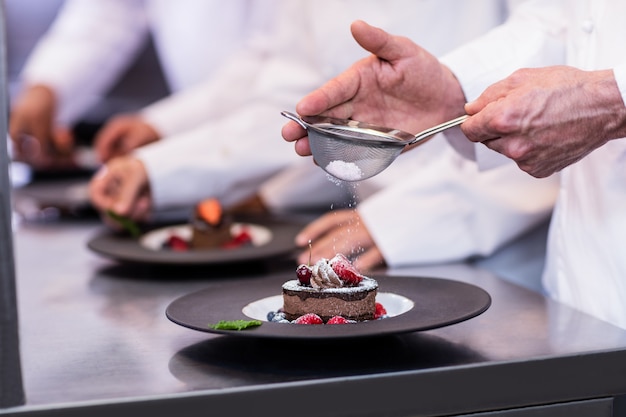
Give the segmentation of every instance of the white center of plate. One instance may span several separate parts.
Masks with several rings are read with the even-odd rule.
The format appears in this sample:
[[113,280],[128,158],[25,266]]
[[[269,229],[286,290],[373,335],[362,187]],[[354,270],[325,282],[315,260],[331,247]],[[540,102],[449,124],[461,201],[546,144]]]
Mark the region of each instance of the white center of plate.
[[[262,321],[267,321],[267,313],[279,310],[283,304],[283,299],[282,295],[275,295],[254,301],[243,307],[242,313],[251,318]],[[407,312],[414,307],[414,302],[406,297],[397,294],[381,292],[377,294],[376,301],[382,304],[386,310],[389,317],[397,316]]]
[[[153,230],[144,234],[139,241],[142,246],[148,249],[157,251],[162,250],[163,243],[172,235],[178,236],[184,240],[191,241],[192,233],[191,225],[186,224],[171,226]],[[240,233],[245,227],[252,238],[253,245],[258,247],[266,244],[270,242],[272,238],[272,233],[268,228],[259,225],[244,223],[234,223],[231,228],[231,234],[235,236]]]

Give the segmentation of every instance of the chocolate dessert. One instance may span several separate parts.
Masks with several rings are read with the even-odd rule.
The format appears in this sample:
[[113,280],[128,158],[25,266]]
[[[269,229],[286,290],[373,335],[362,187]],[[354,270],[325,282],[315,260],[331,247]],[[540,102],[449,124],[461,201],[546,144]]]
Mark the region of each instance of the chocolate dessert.
[[232,240],[231,228],[232,226],[232,220],[231,216],[225,214],[219,201],[213,198],[202,201],[196,205],[191,221],[192,235],[190,245],[192,249],[213,248],[218,248],[223,246]]
[[376,280],[366,277],[357,272],[345,256],[339,254],[330,260],[322,259],[312,266],[300,265],[297,271],[298,278],[284,283],[282,287],[283,301],[283,312],[286,319],[292,321],[308,314],[314,314],[320,317],[325,324],[333,317],[339,316],[351,321],[359,321],[372,320],[376,318],[376,299],[378,284]]

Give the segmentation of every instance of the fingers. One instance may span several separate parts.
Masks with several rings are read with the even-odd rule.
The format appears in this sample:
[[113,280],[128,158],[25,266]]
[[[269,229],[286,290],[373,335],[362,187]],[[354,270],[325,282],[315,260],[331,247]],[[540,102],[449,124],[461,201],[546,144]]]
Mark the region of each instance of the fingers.
[[138,116],[132,115],[121,115],[114,118],[109,122],[99,131],[94,140],[94,149],[97,156],[101,161],[106,162],[116,157],[126,155],[134,149],[144,145],[158,140],[160,135],[153,127]]
[[144,213],[139,206],[143,191],[146,185],[136,177],[130,175],[121,182],[118,190],[118,194],[113,208],[117,213],[134,218],[139,213]]
[[359,237],[352,233],[348,232],[346,227],[338,227],[330,233],[322,235],[311,243],[311,247],[304,250],[298,257],[298,263],[308,263],[309,257],[313,263],[322,258],[330,259],[340,252],[350,258],[354,256],[362,250]]
[[[9,121],[9,133],[14,142],[16,154],[26,160],[36,160],[51,152],[53,148],[50,141],[53,135],[53,123],[55,112],[55,99],[54,92],[48,87],[41,85],[29,87],[18,96],[12,106]],[[38,146],[32,146],[32,139],[38,141]],[[38,154],[27,153],[36,151]]]
[[[306,244],[307,248],[298,256],[298,263],[310,264],[322,258],[330,259],[339,252],[354,259],[359,268],[368,269],[381,264],[383,260],[382,255],[376,246],[367,229],[360,221],[360,217],[355,210],[348,209],[334,211],[326,214],[310,224],[301,231],[296,238],[296,243],[303,248]],[[308,246],[310,241],[310,249]]]
[[296,246],[303,247],[307,245],[309,241],[314,241],[321,236],[328,233],[338,226],[350,222],[354,215],[352,210],[337,210],[325,214],[316,220],[308,224],[296,237]]
[[50,148],[48,144],[52,135],[52,129],[50,119],[41,115],[33,115],[22,112],[12,112],[10,120],[10,135],[15,147],[16,157],[27,162],[34,162],[45,157],[45,155]]
[[494,103],[506,97],[517,84],[514,77],[510,76],[493,84],[486,88],[480,96],[473,101],[466,104],[465,107],[467,114],[472,115],[482,111],[485,107],[491,103]]
[[281,134],[286,141],[290,142],[294,142],[294,148],[297,154],[301,156],[307,156],[311,155],[311,151],[310,146],[308,139],[306,130],[301,126],[297,123],[293,121],[290,121],[284,125],[281,131]]
[[308,139],[309,138],[304,138],[297,141],[294,146],[295,151],[298,155],[303,156],[308,156],[312,155],[312,153]]
[[108,166],[104,164],[92,178],[89,184],[89,194],[91,202],[95,208],[103,212],[112,208],[117,194],[118,182],[114,174],[110,172]]
[[119,150],[120,142],[126,130],[125,126],[117,121],[113,121],[103,126],[94,138],[94,150],[96,155],[101,162],[106,162],[113,158],[114,156],[119,154]]
[[384,264],[384,260],[383,256],[381,252],[376,245],[366,250],[353,261],[353,265],[357,270],[362,272],[369,271]]
[[152,205],[151,197],[148,192],[142,191],[139,195],[133,206],[129,217],[134,220],[138,221],[142,221],[147,220],[151,211]]
[[[342,118],[350,118],[351,114],[349,102],[357,93],[359,86],[359,74],[354,64],[351,68],[330,80],[318,89],[308,94],[297,103],[296,108],[296,112],[301,115],[310,116],[318,115],[323,113],[333,117]],[[336,106],[341,106],[333,111],[329,111]]]
[[52,136],[52,140],[54,148],[58,154],[65,156],[69,156],[73,153],[75,140],[72,132],[70,129],[59,127],[54,130],[54,134]]
[[511,102],[510,96],[516,83],[508,78],[507,79],[497,82],[490,86],[475,100],[466,104],[465,109],[466,113],[472,116],[464,122],[461,128],[465,135],[473,142],[483,142],[499,138],[514,132],[519,127],[519,114],[515,113],[518,106]]
[[298,140],[307,136],[307,133],[305,129],[297,123],[293,121],[289,121],[283,126],[281,130],[281,134],[284,139],[289,142],[293,142]]
[[[298,114],[311,116],[324,113],[336,106],[347,102],[354,97],[359,87],[359,79],[357,67],[353,65],[350,69],[329,81],[321,87],[304,97],[295,107]],[[365,49],[386,60],[390,58],[397,59],[399,51],[390,40],[391,36],[381,29],[373,27],[362,21],[357,21],[352,24],[351,29],[355,40]],[[335,110],[340,113],[328,114],[335,117],[348,118],[352,115],[349,107]]]
[[118,214],[138,220],[144,220],[151,208],[151,200],[147,175],[143,164],[135,158],[119,158],[111,161],[107,164],[92,178],[89,188],[91,201],[96,208],[101,211],[112,210]]

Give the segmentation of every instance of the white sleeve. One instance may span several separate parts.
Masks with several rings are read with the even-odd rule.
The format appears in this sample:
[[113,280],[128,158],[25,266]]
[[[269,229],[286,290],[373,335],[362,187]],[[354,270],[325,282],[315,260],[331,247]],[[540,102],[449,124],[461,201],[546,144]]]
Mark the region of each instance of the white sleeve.
[[[491,84],[505,78],[518,69],[524,67],[536,67],[561,64],[565,62],[566,44],[565,45],[566,17],[562,12],[561,0],[531,0],[518,5],[506,23],[492,30],[483,36],[456,49],[441,58],[441,62],[452,70],[459,81],[468,101],[475,100]],[[477,161],[481,170],[496,168],[506,164],[506,158],[490,150],[481,144],[471,144],[458,127],[449,130],[446,136],[451,145],[464,157]]]
[[53,88],[59,100],[58,118],[61,123],[72,123],[82,116],[95,101],[111,86],[126,67],[147,37],[147,21],[143,8],[143,0],[68,0],[60,11],[50,29],[38,43],[26,63],[20,78],[24,84],[44,84]]
[[299,2],[264,2],[252,2],[250,10],[250,21],[253,26],[250,30],[249,37],[241,48],[226,59],[208,79],[197,85],[145,108],[141,113],[142,117],[162,134],[166,140],[176,138],[178,133],[201,124],[210,119],[228,118],[241,107],[263,101],[283,104],[281,110],[292,109],[302,96],[322,84],[325,80],[317,67],[317,55],[312,52],[313,45],[300,45],[297,39],[299,34],[306,33],[304,26],[308,18],[300,13],[302,6]]
[[189,206],[206,197],[219,198],[225,206],[233,205],[255,194],[262,183],[283,168],[296,162],[300,157],[293,152],[293,147],[280,138],[280,130],[284,122],[276,106],[265,104],[247,106],[219,120],[208,121],[203,125],[169,140],[157,142],[137,149],[134,153],[144,164],[148,174],[155,210],[178,207]]
[[538,180],[522,172],[512,163],[490,171],[480,172],[474,162],[466,160],[449,148],[446,152],[427,166],[416,167],[413,175],[394,186],[390,186],[374,195],[358,206],[358,212],[388,264],[393,267],[411,264],[458,261],[474,256],[486,256],[547,218],[551,212],[558,192],[558,176]]
[[170,140],[186,130],[197,127],[210,119],[218,119],[238,111],[239,107],[254,99],[255,86],[258,81],[258,74],[249,68],[266,66],[263,50],[245,49],[229,58],[225,64],[209,78],[199,84],[173,94],[142,109],[140,113],[143,119],[157,130],[165,140]]

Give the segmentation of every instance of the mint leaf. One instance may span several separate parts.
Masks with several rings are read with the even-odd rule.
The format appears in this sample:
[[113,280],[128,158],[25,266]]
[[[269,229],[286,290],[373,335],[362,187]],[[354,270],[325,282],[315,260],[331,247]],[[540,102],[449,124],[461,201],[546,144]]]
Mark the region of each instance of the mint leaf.
[[125,216],[120,215],[111,210],[107,210],[106,213],[108,216],[119,224],[126,230],[130,233],[132,237],[137,238],[142,234],[139,227],[134,221],[129,218]]
[[251,327],[255,327],[259,326],[263,323],[258,320],[237,320],[227,321],[223,320],[215,324],[210,324],[208,325],[210,328],[222,330],[243,330]]

